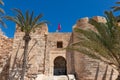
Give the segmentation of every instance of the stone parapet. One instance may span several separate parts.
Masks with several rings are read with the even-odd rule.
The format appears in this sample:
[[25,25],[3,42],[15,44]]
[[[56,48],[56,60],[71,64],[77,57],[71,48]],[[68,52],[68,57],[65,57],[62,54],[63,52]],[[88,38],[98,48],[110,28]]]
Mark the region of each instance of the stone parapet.
[[[77,20],[76,25],[73,26],[73,30],[75,28],[83,28],[84,29],[93,28],[93,25],[89,24],[89,20],[90,18],[86,17],[84,18],[80,18],[82,19]],[[106,23],[106,21],[105,17],[99,16],[95,16],[91,18],[93,19],[98,22]]]

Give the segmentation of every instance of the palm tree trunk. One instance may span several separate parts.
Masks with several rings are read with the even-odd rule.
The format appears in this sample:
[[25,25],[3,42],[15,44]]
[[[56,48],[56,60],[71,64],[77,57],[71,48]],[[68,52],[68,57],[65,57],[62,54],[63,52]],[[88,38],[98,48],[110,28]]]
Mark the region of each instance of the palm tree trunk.
[[29,42],[30,40],[30,36],[29,35],[25,35],[23,39],[24,41],[25,39],[25,44],[23,56],[23,62],[22,67],[21,76],[20,80],[24,80],[24,78],[26,71],[27,62],[27,58],[28,56],[27,55]]

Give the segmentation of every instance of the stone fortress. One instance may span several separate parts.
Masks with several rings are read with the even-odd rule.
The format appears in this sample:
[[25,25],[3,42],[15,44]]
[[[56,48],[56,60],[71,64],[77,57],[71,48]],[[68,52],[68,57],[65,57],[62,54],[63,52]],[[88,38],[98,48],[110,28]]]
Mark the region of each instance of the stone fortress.
[[[44,26],[40,29],[36,29],[38,30],[34,33],[31,33],[31,40],[29,46],[29,57],[30,59],[28,63],[30,68],[28,71],[28,74],[37,75],[36,80],[102,80],[105,74],[106,76],[106,80],[115,80],[115,79],[117,76],[117,72],[114,70],[113,70],[111,66],[107,66],[107,65],[97,60],[92,59],[82,54],[75,51],[68,51],[63,48],[65,48],[72,43],[77,41],[76,36],[76,35],[74,32],[74,31],[70,33],[66,33],[58,32],[50,33],[49,34],[47,25],[42,25]],[[8,54],[12,54],[12,57],[14,57],[18,49],[18,57],[20,57],[22,55],[24,48],[24,44],[23,37],[24,33],[22,31],[21,33],[19,29],[16,25],[16,31],[13,39],[10,39],[1,34],[0,35],[0,61],[5,59],[1,59]],[[78,20],[76,24],[73,27],[73,29],[79,27],[84,29],[91,28],[91,30],[93,26],[92,25],[88,23],[89,18],[83,18],[79,20]],[[98,16],[94,17],[93,18],[99,22],[106,22],[105,18]],[[96,75],[98,75],[97,79],[95,79]],[[19,51],[18,48],[18,46],[19,47]],[[112,76],[110,75],[112,74]],[[112,70],[112,73],[111,72]],[[111,78],[113,79],[110,79]]]

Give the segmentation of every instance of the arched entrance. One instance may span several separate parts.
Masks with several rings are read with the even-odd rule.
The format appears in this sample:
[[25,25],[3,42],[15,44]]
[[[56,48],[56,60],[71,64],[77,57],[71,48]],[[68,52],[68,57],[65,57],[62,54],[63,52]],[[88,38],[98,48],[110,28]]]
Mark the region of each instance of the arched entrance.
[[66,66],[66,61],[64,57],[60,56],[59,56],[55,58],[54,63],[54,75],[66,75],[66,69],[67,71]]

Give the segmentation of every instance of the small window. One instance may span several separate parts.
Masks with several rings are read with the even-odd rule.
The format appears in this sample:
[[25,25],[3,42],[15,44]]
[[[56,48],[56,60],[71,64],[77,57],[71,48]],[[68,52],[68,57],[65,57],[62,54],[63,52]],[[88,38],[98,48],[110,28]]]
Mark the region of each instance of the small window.
[[57,48],[63,48],[63,42],[62,41],[58,41],[57,44]]

